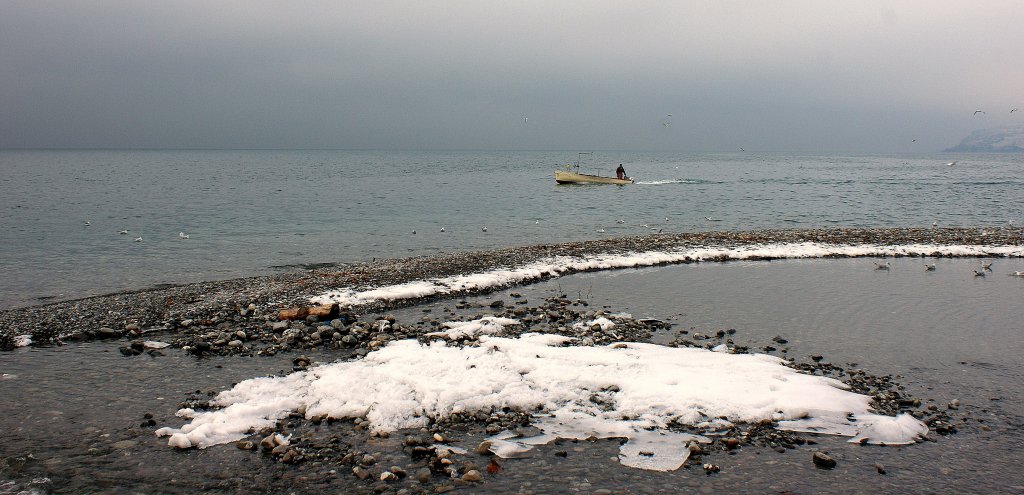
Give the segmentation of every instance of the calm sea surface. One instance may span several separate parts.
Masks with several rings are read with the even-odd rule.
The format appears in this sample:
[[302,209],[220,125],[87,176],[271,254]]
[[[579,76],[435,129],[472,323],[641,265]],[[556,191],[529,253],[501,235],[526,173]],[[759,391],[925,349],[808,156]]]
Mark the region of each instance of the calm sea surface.
[[[577,155],[563,152],[422,153],[314,151],[0,151],[1,308],[146,286],[268,273],[310,263],[366,261],[370,259],[651,233],[651,228],[678,231],[851,226],[990,226],[1024,223],[1024,155],[866,155],[597,153],[583,169],[610,175],[620,161],[640,183],[630,186],[555,186],[551,171]],[[1024,279],[1006,274],[1024,268],[1024,259],[996,259],[989,277],[974,277],[979,260],[896,258],[890,271],[876,271],[871,259],[827,259],[705,263],[576,274],[474,298],[468,312],[484,311],[489,301],[520,291],[533,305],[556,293],[674,324],[652,340],[663,344],[685,331],[707,333],[735,327],[737,343],[761,347],[778,334],[788,340],[787,355],[804,361],[812,354],[877,375],[896,374],[906,393],[942,410],[953,399],[960,401],[958,434],[903,448],[848,445],[843,438],[815,437],[818,444],[780,453],[750,446],[711,458],[723,471],[708,477],[699,466],[661,474],[623,467],[614,460],[619,443],[613,440],[547,446],[525,459],[506,460],[504,474],[487,478],[480,490],[497,493],[612,490],[623,493],[703,492],[708,493],[1020,493],[1024,488],[1024,411],[1020,303],[1024,298]],[[27,347],[0,354],[0,427],[5,433],[1,456],[34,455],[21,470],[0,471],[0,493],[235,492],[257,486],[271,492],[319,493],[350,490],[359,483],[344,475],[322,485],[300,480],[304,471],[284,468],[229,445],[181,454],[137,424],[149,412],[162,427],[182,424],[173,414],[190,390],[222,390],[241,379],[290,369],[292,357],[197,359],[175,348],[158,358],[124,358],[115,349],[123,342],[97,341],[56,347]],[[453,301],[439,300],[395,311],[403,324],[419,320],[426,310],[440,318]],[[815,469],[809,455],[820,448],[840,460],[835,470]],[[399,446],[384,463],[408,464]],[[326,350],[313,356],[322,362],[338,358]],[[475,446],[481,438],[462,438],[462,445]],[[923,270],[925,261],[939,265],[934,273]]]
[[0,309],[155,285],[256,275],[313,263],[366,261],[370,259],[651,233],[652,229],[683,231],[846,226],[977,226],[1024,222],[1024,155],[828,155],[744,153],[724,154],[600,152],[584,157],[583,171],[611,176],[620,162],[639,183],[634,186],[556,186],[552,170],[578,158],[574,152],[211,151],[0,151],[0,264],[5,278],[0,288]]

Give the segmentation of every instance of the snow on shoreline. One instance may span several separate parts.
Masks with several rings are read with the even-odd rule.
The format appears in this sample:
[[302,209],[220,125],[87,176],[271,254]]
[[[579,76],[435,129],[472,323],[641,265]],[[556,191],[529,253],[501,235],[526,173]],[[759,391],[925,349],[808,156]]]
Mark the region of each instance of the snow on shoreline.
[[[620,448],[620,461],[627,466],[657,470],[677,469],[688,456],[687,442],[708,440],[703,436],[669,431],[670,425],[700,426],[722,416],[736,422],[778,421],[791,430],[867,437],[867,443],[906,444],[927,432],[927,428],[911,416],[888,417],[870,413],[870,397],[853,393],[839,380],[801,373],[784,365],[784,359],[764,354],[727,354],[699,348],[677,348],[645,343],[618,343],[605,346],[569,346],[575,339],[558,335],[526,334],[516,339],[479,335],[479,345],[462,347],[440,340],[425,344],[412,339],[393,342],[359,360],[322,365],[281,377],[262,377],[242,381],[210,402],[221,409],[199,412],[183,408],[178,415],[192,420],[180,428],[160,428],[156,435],[169,436],[170,447],[204,447],[236,441],[304,407],[307,417],[365,418],[374,432],[423,427],[456,413],[488,412],[506,407],[532,412],[542,436],[513,440],[508,433],[492,438],[491,450],[499,455],[513,455],[556,438],[621,437],[630,439]],[[507,322],[468,322],[495,332]]]
[[697,248],[674,251],[655,251],[621,254],[609,254],[578,257],[559,256],[542,260],[512,269],[498,269],[485,272],[431,279],[362,290],[342,288],[314,296],[309,300],[317,304],[337,303],[343,306],[355,306],[379,301],[411,299],[453,292],[519,284],[581,271],[644,267],[662,264],[712,260],[716,261],[760,259],[796,259],[838,257],[927,256],[979,256],[1024,257],[1024,246],[941,245],[923,244],[893,245],[839,245],[807,242],[802,243],[763,244],[729,248]]

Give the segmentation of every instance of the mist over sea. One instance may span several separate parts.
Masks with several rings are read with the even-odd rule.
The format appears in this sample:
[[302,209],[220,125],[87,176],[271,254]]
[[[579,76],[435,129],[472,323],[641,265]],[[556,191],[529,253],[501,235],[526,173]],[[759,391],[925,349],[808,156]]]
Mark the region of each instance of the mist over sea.
[[553,169],[578,160],[577,152],[231,151],[0,151],[0,260],[6,280],[0,289],[0,309],[151,286],[265,274],[320,263],[347,263],[446,252],[668,232],[786,228],[922,226],[993,226],[1024,223],[1024,154],[944,154],[862,155],[735,152],[710,154],[601,151],[583,156],[582,171],[611,176],[619,162],[638,183],[630,186],[559,186],[552,180]]

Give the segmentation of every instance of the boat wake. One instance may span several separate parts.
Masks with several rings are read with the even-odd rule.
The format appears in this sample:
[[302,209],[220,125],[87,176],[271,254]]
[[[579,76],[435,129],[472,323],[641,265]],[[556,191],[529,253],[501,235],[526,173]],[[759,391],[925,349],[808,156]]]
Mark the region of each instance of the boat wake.
[[704,181],[688,179],[670,179],[668,180],[637,181],[636,184],[647,185],[656,185],[679,184],[693,184],[708,183]]

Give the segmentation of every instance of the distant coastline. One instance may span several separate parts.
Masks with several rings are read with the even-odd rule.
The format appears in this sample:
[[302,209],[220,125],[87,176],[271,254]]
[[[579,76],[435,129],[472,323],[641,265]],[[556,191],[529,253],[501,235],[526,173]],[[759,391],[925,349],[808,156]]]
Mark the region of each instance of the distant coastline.
[[995,128],[976,130],[966,137],[957,145],[943,150],[947,152],[970,153],[1017,153],[1024,152],[1024,124],[1018,124]]

